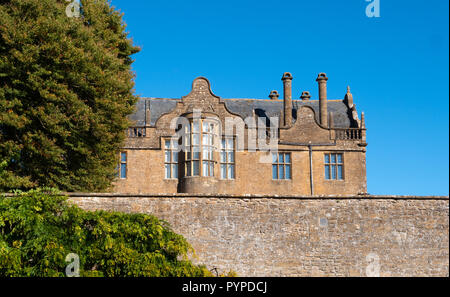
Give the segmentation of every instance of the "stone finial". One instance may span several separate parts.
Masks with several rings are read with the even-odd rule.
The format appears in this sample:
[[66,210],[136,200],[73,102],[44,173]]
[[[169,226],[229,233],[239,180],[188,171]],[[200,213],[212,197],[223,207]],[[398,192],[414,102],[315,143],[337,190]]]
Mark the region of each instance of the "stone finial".
[[277,100],[279,99],[279,95],[278,91],[274,90],[270,92],[269,98],[272,100]]
[[361,128],[364,129],[365,129],[365,115],[363,111],[361,114]]
[[334,114],[333,112],[329,112],[329,120],[328,118],[329,126],[330,128],[334,128]]
[[351,108],[352,108],[354,104],[353,101],[353,97],[350,90],[350,86],[347,87],[347,92],[345,96],[345,99],[344,100],[348,107]]
[[309,91],[304,91],[300,97],[303,101],[307,101],[310,100],[311,96]]
[[255,109],[252,109],[251,120],[249,117],[248,119],[248,123],[247,122],[247,118],[246,121],[247,125],[248,125],[249,129],[255,129],[257,128],[258,120],[257,116],[256,111]]
[[150,102],[151,101],[147,100],[145,102],[145,126],[149,127],[151,122],[151,117]]

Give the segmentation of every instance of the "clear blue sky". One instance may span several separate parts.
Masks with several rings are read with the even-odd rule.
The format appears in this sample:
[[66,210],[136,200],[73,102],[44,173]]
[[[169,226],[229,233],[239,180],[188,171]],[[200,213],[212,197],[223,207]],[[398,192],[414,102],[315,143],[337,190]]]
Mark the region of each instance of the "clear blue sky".
[[136,73],[136,92],[139,96],[178,98],[187,94],[195,77],[206,76],[211,82],[214,93],[224,98],[266,98],[272,89],[282,90],[281,73],[288,71],[294,75],[293,94],[297,99],[304,90],[311,91],[313,99],[317,99],[317,86],[315,80],[319,72],[326,72],[329,78],[327,95],[331,99],[342,99],[346,92],[346,86],[350,84],[358,112],[365,111],[368,130],[367,173],[369,194],[449,195],[449,4],[447,0],[381,0],[381,18],[368,18],[365,13],[368,3],[363,0],[286,0],[282,1],[214,0],[202,1],[112,0],[112,4],[123,12],[131,37],[143,50],[135,56],[133,68]]

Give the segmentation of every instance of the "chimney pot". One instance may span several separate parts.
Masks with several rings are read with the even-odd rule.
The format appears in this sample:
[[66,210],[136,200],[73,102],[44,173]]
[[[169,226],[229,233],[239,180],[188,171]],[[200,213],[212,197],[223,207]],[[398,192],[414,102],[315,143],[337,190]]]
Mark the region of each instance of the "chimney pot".
[[304,101],[306,101],[310,100],[311,96],[309,91],[305,91],[303,92],[302,93],[302,94],[300,98]]
[[283,81],[286,80],[292,80],[293,78],[292,74],[288,72],[285,72],[283,75],[282,79]]
[[270,92],[269,98],[272,100],[277,100],[279,99],[279,95],[278,91],[274,90]]
[[319,73],[317,78],[316,81],[324,81],[322,80],[327,81],[328,79],[328,78],[326,74],[327,73],[320,72],[322,73]]

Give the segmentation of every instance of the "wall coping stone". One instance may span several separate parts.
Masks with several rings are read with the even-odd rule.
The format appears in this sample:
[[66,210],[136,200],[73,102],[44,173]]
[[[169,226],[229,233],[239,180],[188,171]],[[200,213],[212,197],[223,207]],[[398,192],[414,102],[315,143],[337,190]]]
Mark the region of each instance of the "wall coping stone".
[[[309,200],[390,200],[449,200],[449,196],[440,196],[432,195],[424,196],[402,195],[316,195],[312,196],[302,195],[285,195],[263,194],[188,194],[184,193],[168,194],[164,193],[154,194],[110,193],[95,193],[73,192],[62,192],[61,194],[69,197],[70,198],[206,198],[214,198],[221,199],[225,198],[232,199],[286,199]],[[0,197],[12,197],[16,194],[8,193],[0,193]]]
[[62,193],[72,198],[85,198],[89,197],[94,198],[109,198],[107,197],[116,198],[219,198],[242,199],[259,199],[263,198],[268,199],[287,199],[312,200],[316,199],[329,200],[356,200],[370,199],[372,200],[376,199],[381,200],[449,200],[449,196],[418,196],[396,195],[324,195],[306,196],[294,195],[252,194],[187,194],[183,193],[171,194],[138,194],[116,193],[75,193]]

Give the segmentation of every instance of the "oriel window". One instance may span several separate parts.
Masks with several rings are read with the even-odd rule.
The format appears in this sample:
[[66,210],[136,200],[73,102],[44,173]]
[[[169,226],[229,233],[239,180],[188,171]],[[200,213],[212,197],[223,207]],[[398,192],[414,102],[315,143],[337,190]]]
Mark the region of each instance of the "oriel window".
[[215,129],[215,123],[211,120],[194,120],[187,128],[186,135],[190,136],[187,142],[188,147],[185,153],[185,172],[186,176],[201,176],[210,177],[214,176],[214,164],[215,166],[214,155],[215,148],[214,145],[216,136]]

